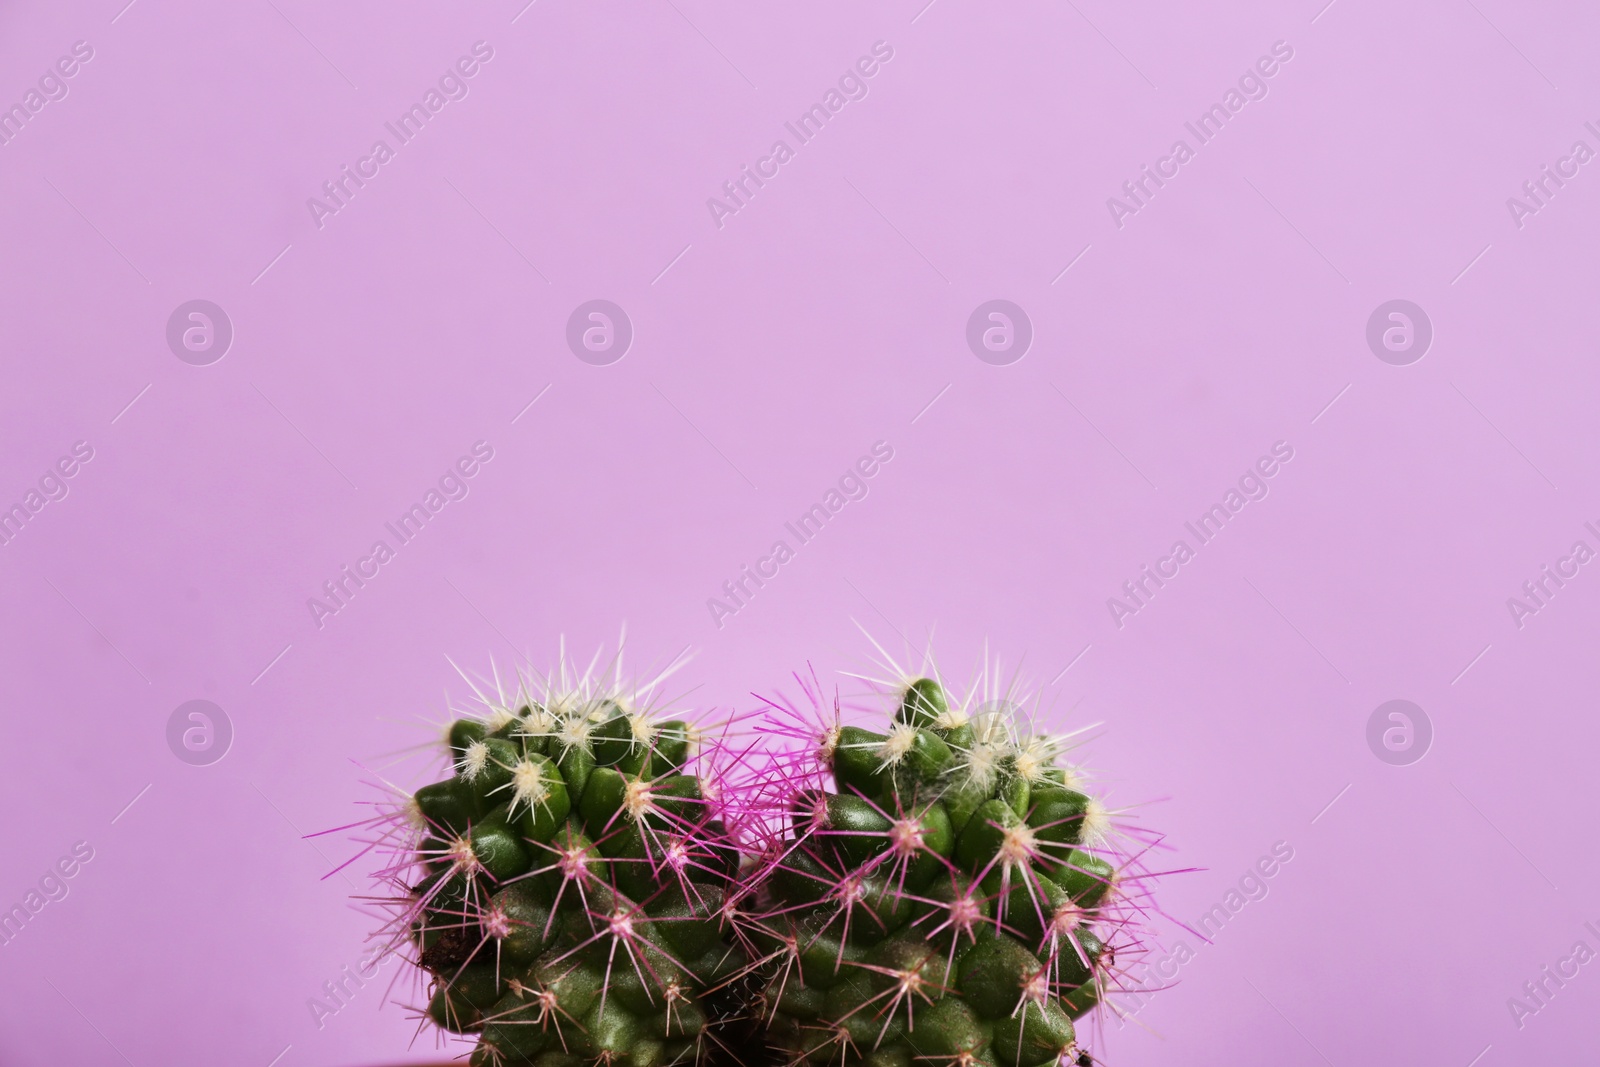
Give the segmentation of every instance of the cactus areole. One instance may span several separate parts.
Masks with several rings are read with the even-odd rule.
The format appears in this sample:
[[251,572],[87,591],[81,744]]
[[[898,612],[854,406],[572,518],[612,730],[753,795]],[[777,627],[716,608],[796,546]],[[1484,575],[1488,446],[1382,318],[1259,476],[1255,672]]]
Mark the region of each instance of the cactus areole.
[[1057,763],[1057,744],[1048,737],[1025,735],[1013,709],[972,713],[952,703],[940,683],[922,677],[902,687],[881,731],[826,722],[810,751],[815,773],[793,772],[787,797],[788,827],[771,835],[755,894],[767,1037],[779,1063],[907,1067],[923,1063],[994,1067],[1090,1064],[1073,1024],[1103,998],[1115,959],[1105,913],[1119,878],[1106,846],[1108,816],[1099,801],[1078,790],[1075,773]]
[[666,1067],[681,1064],[735,1063],[745,1008],[730,982],[749,961],[728,939],[725,912],[740,864],[711,789],[695,773],[690,726],[631,712],[612,696],[543,703],[529,700],[482,718],[460,718],[447,728],[453,776],[415,791],[408,809],[418,845],[405,869],[400,939],[430,978],[425,1013],[440,1029],[478,1037],[471,1065]]

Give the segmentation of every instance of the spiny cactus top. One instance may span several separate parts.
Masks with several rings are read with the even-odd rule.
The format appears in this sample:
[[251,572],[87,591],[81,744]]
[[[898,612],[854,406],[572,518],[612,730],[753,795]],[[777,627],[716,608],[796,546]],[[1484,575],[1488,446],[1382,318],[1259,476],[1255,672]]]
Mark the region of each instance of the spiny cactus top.
[[726,1061],[724,1042],[742,1007],[723,984],[748,962],[725,938],[724,910],[740,860],[722,820],[717,777],[696,773],[708,764],[687,724],[636,712],[616,690],[556,692],[492,706],[485,716],[457,719],[447,730],[454,775],[417,790],[408,805],[415,838],[391,875],[402,890],[399,919],[391,933],[432,977],[426,1015],[444,1031],[480,1034],[472,1065],[665,1067]]
[[[894,688],[894,707],[878,731],[841,723],[837,703],[818,729],[793,707],[773,703],[779,729],[806,742],[775,778],[774,798],[787,803],[788,825],[772,832],[751,909],[762,917],[754,942],[768,987],[764,1008],[770,1043],[786,1063],[911,1067],[912,1061],[990,1067],[1091,1064],[1073,1025],[1114,986],[1117,951],[1131,947],[1117,906],[1123,900],[1117,854],[1109,847],[1110,816],[1100,802],[1085,792],[1076,770],[1058,763],[1060,740],[1029,733],[1014,704],[1001,700],[973,710],[973,697],[953,702],[940,682],[924,677]],[[818,690],[801,680],[818,711],[826,712]]]

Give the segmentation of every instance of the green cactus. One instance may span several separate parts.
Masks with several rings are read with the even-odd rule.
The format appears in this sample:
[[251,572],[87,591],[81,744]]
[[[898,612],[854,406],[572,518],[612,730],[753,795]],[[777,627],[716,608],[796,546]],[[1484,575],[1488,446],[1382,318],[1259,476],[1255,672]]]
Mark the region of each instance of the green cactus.
[[894,707],[878,732],[840,722],[837,701],[829,720],[818,688],[800,681],[824,720],[819,728],[794,706],[769,702],[776,713],[771,731],[801,739],[807,748],[795,758],[774,760],[775,780],[767,792],[787,803],[787,825],[772,832],[751,890],[756,921],[749,936],[766,989],[761,1006],[771,1045],[782,1063],[908,1067],[914,1061],[1005,1067],[1088,1064],[1073,1022],[1101,1003],[1117,974],[1113,942],[1125,943],[1118,867],[1108,846],[1110,819],[1103,803],[1081,790],[1077,772],[1058,763],[1060,740],[1030,733],[1013,705],[999,701],[972,714],[935,679],[922,677],[893,688]]
[[444,736],[453,774],[406,798],[395,862],[383,874],[396,888],[397,918],[383,933],[429,976],[423,1015],[446,1032],[476,1038],[469,1063],[483,1067],[759,1067],[906,1067],[924,1059],[964,1067],[1087,1067],[1093,1062],[1073,1024],[1123,987],[1117,955],[1138,950],[1134,921],[1144,908],[1141,865],[1110,847],[1111,815],[1062,759],[1062,738],[1035,733],[1010,701],[955,700],[934,676],[888,686],[893,702],[876,730],[843,722],[837,699],[826,709],[819,686],[801,681],[821,723],[789,705],[769,701],[769,718],[737,753],[722,735],[709,744],[684,721],[650,713],[651,699],[590,683],[590,674],[564,682],[544,685],[539,697],[483,699],[484,713],[453,720]]
[[406,807],[413,834],[391,875],[401,887],[396,933],[430,977],[425,1015],[445,1032],[479,1036],[470,1064],[497,1067],[537,1063],[541,1067],[650,1067],[727,1062],[729,1044],[744,1040],[738,981],[749,960],[730,940],[728,913],[740,859],[725,823],[719,766],[687,723],[633,711],[617,689],[595,692],[586,680],[578,689],[491,703],[484,716],[455,719],[446,731],[453,775],[416,790]]

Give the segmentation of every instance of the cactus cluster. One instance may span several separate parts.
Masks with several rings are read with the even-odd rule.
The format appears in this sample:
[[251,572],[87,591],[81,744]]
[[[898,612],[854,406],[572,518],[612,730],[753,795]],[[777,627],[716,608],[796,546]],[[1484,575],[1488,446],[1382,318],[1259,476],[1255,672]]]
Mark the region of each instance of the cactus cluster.
[[510,702],[450,723],[447,738],[454,774],[415,791],[406,806],[416,851],[402,858],[399,870],[419,880],[405,886],[395,930],[431,979],[426,1015],[445,1032],[479,1035],[472,1065],[663,1067],[712,1061],[726,1028],[745,1007],[729,995],[727,981],[746,961],[725,937],[724,908],[739,869],[739,854],[722,820],[714,781],[696,774],[695,738],[687,723],[632,710],[617,692],[589,692]]
[[909,1067],[914,1061],[992,1067],[1092,1064],[1075,1033],[1074,1020],[1094,1008],[1114,982],[1119,872],[1108,846],[1109,816],[1102,803],[1081,790],[1077,772],[1058,763],[1060,739],[1028,733],[1014,703],[996,700],[972,713],[972,698],[954,703],[938,680],[922,676],[893,689],[894,706],[880,732],[826,720],[781,778],[789,786],[772,797],[787,808],[788,824],[768,840],[752,909],[761,917],[756,939],[769,980],[763,1008],[770,1042],[785,1063]]
[[845,723],[838,698],[827,702],[815,677],[800,679],[811,709],[769,700],[760,721],[706,742],[687,721],[649,712],[654,697],[582,681],[482,699],[483,712],[452,720],[444,736],[453,774],[405,796],[387,870],[394,916],[382,933],[428,976],[420,1014],[450,1034],[475,1036],[474,1067],[758,1067],[914,1067],[1085,1067],[1093,1062],[1073,1023],[1106,1001],[1136,944],[1137,862],[1111,847],[1112,818],[1064,758],[1065,738],[1034,732],[1016,700],[979,701],[987,682],[957,699],[933,676],[912,677],[894,668],[901,682],[880,684],[875,729]]

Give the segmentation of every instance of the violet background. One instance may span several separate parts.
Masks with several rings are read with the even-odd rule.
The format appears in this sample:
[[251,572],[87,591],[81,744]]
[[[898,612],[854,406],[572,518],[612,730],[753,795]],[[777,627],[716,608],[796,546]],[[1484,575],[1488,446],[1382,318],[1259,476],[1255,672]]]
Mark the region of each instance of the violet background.
[[[746,5],[502,0],[455,5],[76,1],[0,5],[0,104],[16,100],[79,39],[95,56],[0,154],[0,321],[5,322],[0,495],[8,506],[79,439],[96,457],[0,554],[6,734],[0,753],[0,905],[10,907],[79,839],[96,858],[0,952],[0,1063],[360,1065],[431,1058],[433,1043],[371,985],[319,1030],[306,1001],[360,956],[370,923],[329,870],[350,847],[299,835],[346,822],[367,793],[355,764],[424,740],[468,670],[612,642],[624,620],[641,666],[698,647],[681,679],[699,708],[747,707],[809,661],[831,678],[868,652],[853,619],[894,644],[928,637],[960,675],[984,642],[1033,675],[1060,726],[1105,723],[1088,754],[1113,800],[1169,834],[1173,864],[1206,869],[1166,880],[1160,898],[1191,924],[1279,840],[1296,856],[1222,932],[1185,967],[1176,985],[1093,1047],[1109,1064],[1566,1064],[1593,1052],[1600,977],[1591,964],[1520,1030],[1505,1003],[1600,921],[1593,699],[1600,579],[1589,566],[1519,630],[1505,602],[1600,519],[1594,440],[1596,164],[1590,164],[1519,230],[1505,202],[1600,120],[1594,8],[1487,0],[983,5],[961,0]],[[480,438],[496,451],[470,488],[320,631],[305,603]],[[469,89],[319,231],[305,204],[479,39],[495,50]],[[1104,603],[1280,439],[1295,458],[1144,610],[1118,630]],[[880,438],[896,451],[872,485],[720,630],[705,604]],[[705,203],[879,39],[895,53],[855,101],[719,231]],[[1295,55],[1221,134],[1119,230],[1105,204],[1280,39]],[[1435,325],[1432,350],[1410,367],[1380,363],[1363,340],[1368,314],[1393,297],[1417,301]],[[589,367],[564,346],[567,315],[596,296],[625,307],[637,337],[620,363]],[[963,342],[970,311],[997,296],[1026,308],[1037,337],[1020,363],[986,366]],[[165,346],[167,316],[194,297],[221,304],[237,334],[220,363],[190,367]],[[236,734],[220,763],[188,767],[166,747],[167,716],[194,697],[222,705]],[[1372,709],[1397,697],[1424,707],[1437,735],[1420,763],[1386,766],[1364,739]]]

